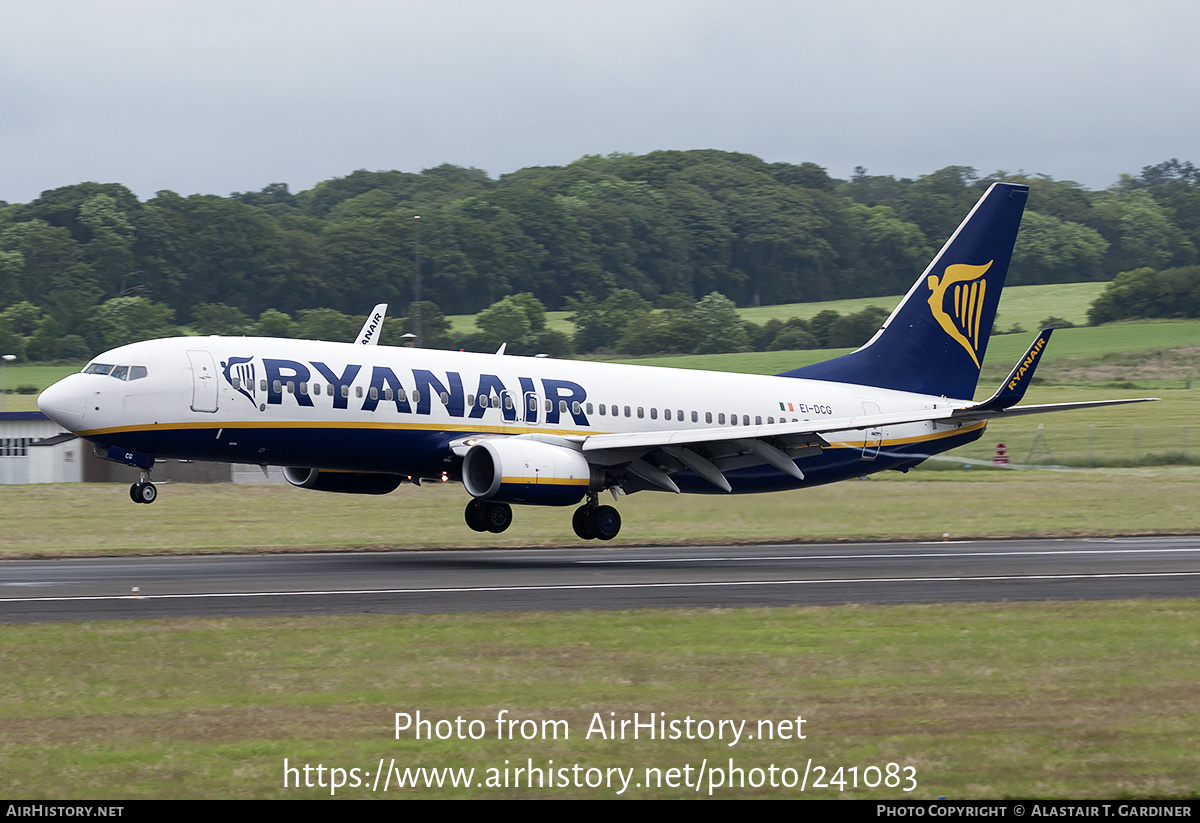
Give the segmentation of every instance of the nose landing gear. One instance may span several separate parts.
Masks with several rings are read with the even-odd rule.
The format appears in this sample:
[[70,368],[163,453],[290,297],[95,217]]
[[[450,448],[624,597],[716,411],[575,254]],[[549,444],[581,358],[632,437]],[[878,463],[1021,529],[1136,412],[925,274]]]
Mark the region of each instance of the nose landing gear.
[[130,496],[132,501],[136,503],[149,504],[153,503],[157,498],[157,488],[151,481],[149,470],[143,469],[140,480],[130,486]]

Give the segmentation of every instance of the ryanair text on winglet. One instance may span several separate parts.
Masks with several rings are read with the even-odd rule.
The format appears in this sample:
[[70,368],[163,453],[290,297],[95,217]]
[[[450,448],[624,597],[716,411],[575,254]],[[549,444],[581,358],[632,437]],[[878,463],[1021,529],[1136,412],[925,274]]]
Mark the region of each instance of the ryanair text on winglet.
[[1020,382],[1025,373],[1033,366],[1042,352],[1046,344],[1046,340],[1043,335],[1034,343],[1025,359],[1021,363],[1015,371],[1007,386],[1009,390],[1014,390]]

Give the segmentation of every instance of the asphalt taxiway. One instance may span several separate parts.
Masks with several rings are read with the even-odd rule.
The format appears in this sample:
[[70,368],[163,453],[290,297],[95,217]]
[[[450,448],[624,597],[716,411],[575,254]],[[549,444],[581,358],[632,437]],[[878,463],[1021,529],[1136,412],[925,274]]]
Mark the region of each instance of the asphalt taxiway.
[[519,549],[50,559],[0,562],[0,623],[164,617],[457,612],[908,603],[1196,597],[1200,592],[1200,535],[948,542],[619,548],[592,543],[569,549]]

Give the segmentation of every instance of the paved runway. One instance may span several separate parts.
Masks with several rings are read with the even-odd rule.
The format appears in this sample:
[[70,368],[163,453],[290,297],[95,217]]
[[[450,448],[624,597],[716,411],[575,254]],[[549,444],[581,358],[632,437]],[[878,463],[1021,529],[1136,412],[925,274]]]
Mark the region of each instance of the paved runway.
[[0,562],[0,622],[73,621],[145,617],[452,612],[809,605],[975,601],[1194,597],[1200,593],[1200,536],[1137,538],[979,541],[922,543],[777,545],[741,547],[612,548],[593,543],[570,549],[536,549],[72,559]]

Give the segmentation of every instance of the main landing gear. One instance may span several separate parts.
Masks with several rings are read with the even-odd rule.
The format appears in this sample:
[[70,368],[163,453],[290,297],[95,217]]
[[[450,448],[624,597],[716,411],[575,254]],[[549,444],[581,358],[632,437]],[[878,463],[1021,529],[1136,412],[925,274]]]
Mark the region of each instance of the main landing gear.
[[151,481],[150,474],[148,470],[143,469],[139,481],[130,486],[130,496],[132,501],[136,503],[149,504],[153,503],[157,498],[157,488]]
[[485,532],[500,533],[504,531],[512,524],[512,511],[509,504],[484,501],[473,499],[467,505],[465,511],[465,519],[468,526],[476,532]]
[[[576,535],[585,540],[597,539],[606,541],[615,538],[621,530],[621,516],[613,506],[599,505],[595,493],[589,495],[588,501],[573,513],[572,526]],[[473,531],[499,533],[506,530],[512,523],[512,510],[510,504],[473,499],[466,506],[464,514],[466,523]]]
[[580,538],[587,540],[591,539],[610,540],[617,536],[621,527],[621,520],[619,512],[612,506],[598,506],[596,494],[590,494],[587,502],[576,510],[572,518],[572,525],[575,532]]

